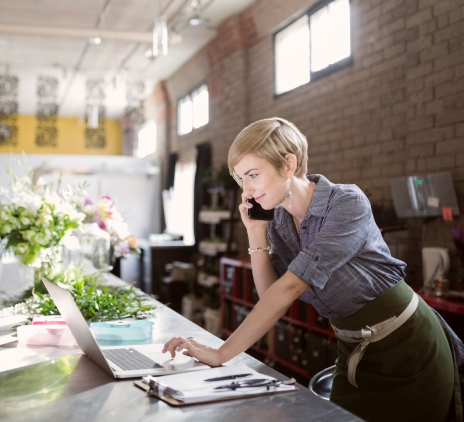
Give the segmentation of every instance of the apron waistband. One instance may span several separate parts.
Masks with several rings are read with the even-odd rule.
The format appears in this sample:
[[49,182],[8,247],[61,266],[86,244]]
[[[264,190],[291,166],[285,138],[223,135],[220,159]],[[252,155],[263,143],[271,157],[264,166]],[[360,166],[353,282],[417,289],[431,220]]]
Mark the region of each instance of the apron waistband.
[[379,341],[386,337],[406,322],[414,313],[419,303],[418,295],[414,293],[409,304],[401,314],[393,317],[374,325],[370,326],[366,325],[363,329],[354,331],[339,329],[331,323],[333,329],[337,337],[344,341],[352,343],[359,343],[350,355],[348,359],[348,368],[347,377],[350,384],[357,387],[355,376],[357,366],[363,357],[367,347],[371,343]]

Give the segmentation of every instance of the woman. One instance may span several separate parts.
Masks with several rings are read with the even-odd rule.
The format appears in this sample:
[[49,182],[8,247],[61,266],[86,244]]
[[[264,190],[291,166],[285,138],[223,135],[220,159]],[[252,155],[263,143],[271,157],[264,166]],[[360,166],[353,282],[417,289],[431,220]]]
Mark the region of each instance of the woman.
[[[292,123],[280,118],[259,120],[245,128],[234,141],[229,151],[228,164],[232,175],[243,189],[240,213],[248,235],[253,275],[260,300],[248,317],[219,349],[210,348],[190,338],[174,338],[165,345],[163,351],[173,353],[185,349],[185,353],[213,366],[221,365],[247,349],[266,333],[298,298],[314,306],[319,314],[329,319],[337,336],[339,354],[330,400],[369,421],[436,421],[461,420],[461,406],[456,361],[451,341],[455,343],[458,362],[462,360],[462,345],[457,338],[403,280],[406,264],[392,257],[373,218],[369,200],[356,185],[333,184],[321,175],[307,175],[307,140]],[[249,198],[254,198],[265,209],[275,209],[274,221],[268,222],[248,219]]]

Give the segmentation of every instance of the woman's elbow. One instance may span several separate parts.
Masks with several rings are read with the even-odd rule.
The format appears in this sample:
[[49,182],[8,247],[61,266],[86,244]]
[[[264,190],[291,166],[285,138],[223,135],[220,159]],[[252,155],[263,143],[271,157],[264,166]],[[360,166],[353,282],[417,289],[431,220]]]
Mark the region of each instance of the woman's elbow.
[[278,280],[278,282],[282,291],[282,295],[288,299],[284,302],[289,302],[289,306],[305,292],[309,287],[308,283],[303,280],[292,272],[291,271],[287,271],[282,278]]

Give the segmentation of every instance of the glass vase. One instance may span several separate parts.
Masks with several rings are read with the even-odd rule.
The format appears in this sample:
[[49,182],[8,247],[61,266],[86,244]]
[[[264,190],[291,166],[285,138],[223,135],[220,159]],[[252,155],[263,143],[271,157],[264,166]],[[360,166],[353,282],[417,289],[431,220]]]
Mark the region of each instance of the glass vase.
[[106,232],[100,229],[96,223],[88,223],[82,225],[82,228],[74,233],[74,235],[79,241],[79,249],[72,251],[66,251],[63,259],[66,265],[72,264],[79,265],[91,272],[98,270],[108,271],[110,263],[110,235]]

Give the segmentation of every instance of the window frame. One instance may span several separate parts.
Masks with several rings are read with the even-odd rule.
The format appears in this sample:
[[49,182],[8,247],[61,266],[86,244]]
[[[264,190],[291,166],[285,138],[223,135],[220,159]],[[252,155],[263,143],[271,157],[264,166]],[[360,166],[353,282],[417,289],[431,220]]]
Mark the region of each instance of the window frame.
[[[192,89],[191,89],[184,95],[177,100],[177,117],[176,121],[177,131],[177,136],[182,137],[190,134],[196,131],[205,127],[209,124],[210,120],[210,94],[209,87],[207,81],[203,81]],[[208,122],[200,127],[195,128],[193,123],[194,121],[193,98],[193,93],[200,90],[201,86],[205,86],[208,94]],[[191,124],[192,130],[186,133],[182,134],[179,133],[180,123],[180,117],[179,108],[180,102],[186,99],[189,96],[192,103],[192,119]]]
[[[273,97],[278,98],[284,95],[311,84],[312,83],[352,65],[354,61],[354,52],[353,19],[352,6],[353,0],[348,0],[350,16],[350,56],[347,57],[316,72],[311,72],[311,48],[310,46],[309,64],[310,78],[309,82],[305,83],[285,92],[279,93],[276,92],[277,85],[276,74],[276,35],[290,26],[305,15],[308,17],[308,23],[311,38],[311,20],[311,16],[323,8],[336,0],[322,0],[297,16],[276,31],[272,35],[273,57]],[[309,41],[311,44],[311,39]]]

